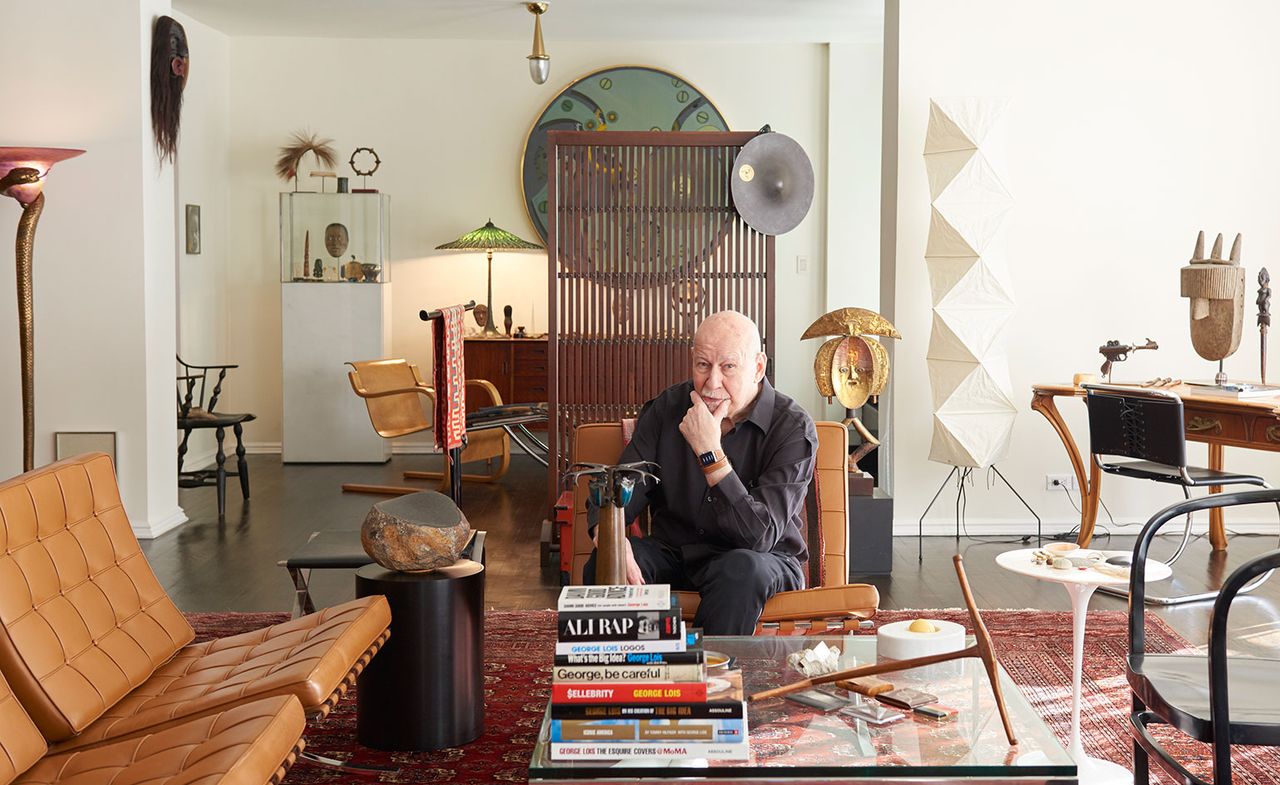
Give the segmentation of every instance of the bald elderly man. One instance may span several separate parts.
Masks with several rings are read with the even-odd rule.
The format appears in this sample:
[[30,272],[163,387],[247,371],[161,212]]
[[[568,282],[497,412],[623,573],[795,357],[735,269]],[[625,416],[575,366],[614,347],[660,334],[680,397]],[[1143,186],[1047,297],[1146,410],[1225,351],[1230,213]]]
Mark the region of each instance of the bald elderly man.
[[[806,493],[813,473],[818,439],[813,421],[795,401],[774,389],[765,377],[766,360],[757,326],[741,312],[723,311],[710,316],[697,328],[692,353],[692,380],[671,387],[644,406],[620,462],[644,460],[659,463],[661,484],[637,488],[625,512],[629,522],[647,507],[650,513],[650,534],[645,538],[627,538],[627,583],[666,583],[677,589],[698,590],[701,599],[694,623],[710,635],[751,634],[767,599],[778,592],[803,588],[807,554],[801,516]],[[584,582],[595,583],[595,552],[584,567]]]

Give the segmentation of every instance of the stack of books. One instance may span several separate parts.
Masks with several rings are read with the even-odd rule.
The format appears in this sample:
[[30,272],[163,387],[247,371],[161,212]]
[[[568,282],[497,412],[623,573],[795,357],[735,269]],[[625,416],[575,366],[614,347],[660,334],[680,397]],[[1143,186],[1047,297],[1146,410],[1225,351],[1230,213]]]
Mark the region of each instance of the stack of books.
[[677,596],[665,585],[636,586],[572,586],[563,588],[558,605],[558,630],[549,723],[550,756],[556,760],[580,760],[639,758],[666,759],[746,759],[748,755],[746,712],[740,670],[718,669],[709,676],[700,634],[684,629]]

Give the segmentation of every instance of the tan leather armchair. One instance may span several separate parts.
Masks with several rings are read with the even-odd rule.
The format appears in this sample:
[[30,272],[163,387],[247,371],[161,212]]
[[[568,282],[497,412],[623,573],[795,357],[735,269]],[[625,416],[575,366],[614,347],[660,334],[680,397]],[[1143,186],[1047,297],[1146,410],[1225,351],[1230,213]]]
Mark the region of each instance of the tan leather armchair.
[[142,553],[123,508],[108,455],[93,453],[57,462],[0,484],[0,671],[54,752],[100,746],[186,725],[189,719],[212,716],[265,697],[293,695],[308,715],[324,717],[389,636],[390,610],[383,596],[363,598],[261,630],[195,644],[193,630],[163,590]]
[[[353,391],[365,401],[371,422],[377,435],[388,439],[423,431],[433,427],[425,414],[426,408],[435,409],[435,391],[423,379],[417,366],[397,358],[380,360],[348,362],[352,369],[348,374]],[[486,474],[462,474],[464,481],[496,482],[507,473],[510,462],[510,441],[502,429],[470,431],[460,461],[463,465],[483,460],[489,468]],[[481,379],[467,379],[468,396],[478,394],[481,406],[502,406],[501,393],[491,382]],[[423,488],[406,486],[388,486],[348,483],[342,486],[343,491],[394,495],[418,492]],[[406,471],[403,478],[439,480],[439,491],[448,493],[448,478],[445,472]]]
[[[783,632],[792,632],[797,622],[807,622],[818,629],[831,626],[825,622],[833,620],[842,627],[853,627],[858,620],[872,617],[878,609],[879,591],[870,584],[848,584],[848,495],[847,474],[848,432],[841,423],[821,421],[816,423],[819,442],[814,481],[810,486],[805,508],[809,530],[807,534],[810,557],[808,568],[808,589],[778,593],[766,603],[757,630],[776,625]],[[573,462],[615,463],[623,450],[622,426],[617,423],[595,423],[580,425],[575,432]],[[573,504],[572,561],[571,583],[581,583],[583,568],[594,547],[587,530],[586,512],[587,484],[583,479],[575,487]],[[679,592],[683,617],[690,621],[698,608],[699,596],[691,592]]]

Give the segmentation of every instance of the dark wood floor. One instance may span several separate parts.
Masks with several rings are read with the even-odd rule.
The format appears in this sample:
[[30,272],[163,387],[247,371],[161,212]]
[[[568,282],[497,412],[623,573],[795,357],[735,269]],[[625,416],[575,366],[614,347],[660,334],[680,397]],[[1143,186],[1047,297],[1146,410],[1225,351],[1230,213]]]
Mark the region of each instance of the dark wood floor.
[[[291,582],[277,563],[305,541],[311,532],[326,529],[358,529],[369,507],[380,497],[340,492],[341,482],[401,484],[401,470],[439,468],[435,456],[398,456],[385,465],[282,464],[278,456],[249,457],[253,499],[243,504],[234,478],[228,485],[226,522],[218,524],[214,488],[180,490],[180,501],[191,521],[143,546],[149,561],[179,607],[189,611],[241,611],[288,610],[292,597]],[[466,483],[462,508],[474,527],[488,531],[486,601],[492,609],[552,608],[559,588],[557,571],[540,566],[540,539],[544,517],[545,470],[528,458],[514,457],[511,470],[500,484]],[[864,578],[879,588],[883,608],[943,608],[963,605],[949,559],[957,550],[963,554],[977,602],[984,608],[1070,609],[1063,588],[1018,576],[994,566],[994,555],[1021,544],[978,541],[974,538],[925,537],[923,563],[917,562],[915,537],[896,537],[893,575]],[[1276,656],[1280,649],[1280,581],[1278,577],[1233,607],[1233,649],[1246,654]],[[1177,565],[1177,593],[1213,585],[1248,557],[1276,547],[1275,536],[1233,536],[1228,553],[1211,555],[1206,539],[1194,541]],[[1191,642],[1200,643],[1206,639],[1210,607],[1209,602],[1154,611]],[[347,571],[316,571],[312,583],[316,604],[333,604],[354,596],[354,580]],[[1096,593],[1091,609],[1124,609],[1127,601]],[[1124,549],[1132,547],[1132,536],[1097,540],[1097,547]],[[1162,543],[1162,553],[1172,552],[1173,542]]]

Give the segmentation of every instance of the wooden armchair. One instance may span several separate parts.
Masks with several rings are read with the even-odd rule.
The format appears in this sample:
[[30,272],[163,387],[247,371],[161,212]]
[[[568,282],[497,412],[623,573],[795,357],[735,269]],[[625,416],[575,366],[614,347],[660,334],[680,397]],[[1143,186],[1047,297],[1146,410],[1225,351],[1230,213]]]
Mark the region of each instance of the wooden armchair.
[[[779,593],[767,602],[757,626],[757,635],[767,628],[786,634],[794,632],[797,622],[809,622],[809,632],[820,633],[829,629],[833,620],[838,627],[853,628],[859,620],[872,617],[878,609],[879,591],[870,584],[848,584],[848,496],[847,473],[848,437],[846,428],[841,423],[820,421],[816,425],[819,441],[814,480],[811,484],[805,506],[809,559],[806,589]],[[575,432],[573,462],[615,463],[623,450],[622,426],[617,423],[595,423],[580,425]],[[586,528],[587,483],[582,479],[573,490],[572,533],[562,540],[562,547],[572,548],[571,583],[581,583],[583,568],[594,547]],[[684,619],[692,620],[698,607],[699,595],[692,592],[678,592]]]
[[[177,427],[183,433],[177,455],[179,482],[181,488],[215,486],[217,490],[218,516],[221,521],[225,516],[225,500],[226,480],[228,476],[238,477],[244,501],[250,497],[248,468],[243,443],[243,424],[257,419],[253,413],[230,413],[215,411],[228,370],[238,368],[235,364],[211,365],[195,365],[184,361],[177,355],[178,370]],[[183,471],[183,466],[192,430],[213,429],[216,447],[215,468]],[[226,427],[232,428],[236,444],[235,450],[237,466],[236,471],[227,471],[225,467],[226,457],[223,444]],[[213,370],[217,373],[210,383]]]
[[[429,429],[432,425],[426,414],[427,409],[434,410],[435,392],[422,378],[418,368],[403,359],[348,362],[352,369],[348,374],[353,391],[365,401],[372,425],[377,433],[384,438],[394,438]],[[501,429],[470,431],[459,463],[464,464],[483,460],[490,469],[486,474],[462,474],[462,480],[494,482],[503,477],[509,468],[510,450],[507,434]],[[501,395],[493,384],[483,379],[467,379],[468,395],[474,390],[481,394],[481,406],[502,406]],[[418,492],[423,488],[407,486],[384,486],[346,483],[342,487],[343,491],[394,495]],[[448,472],[405,471],[405,479],[439,480],[441,492],[449,492]],[[447,452],[443,460],[449,461]]]

